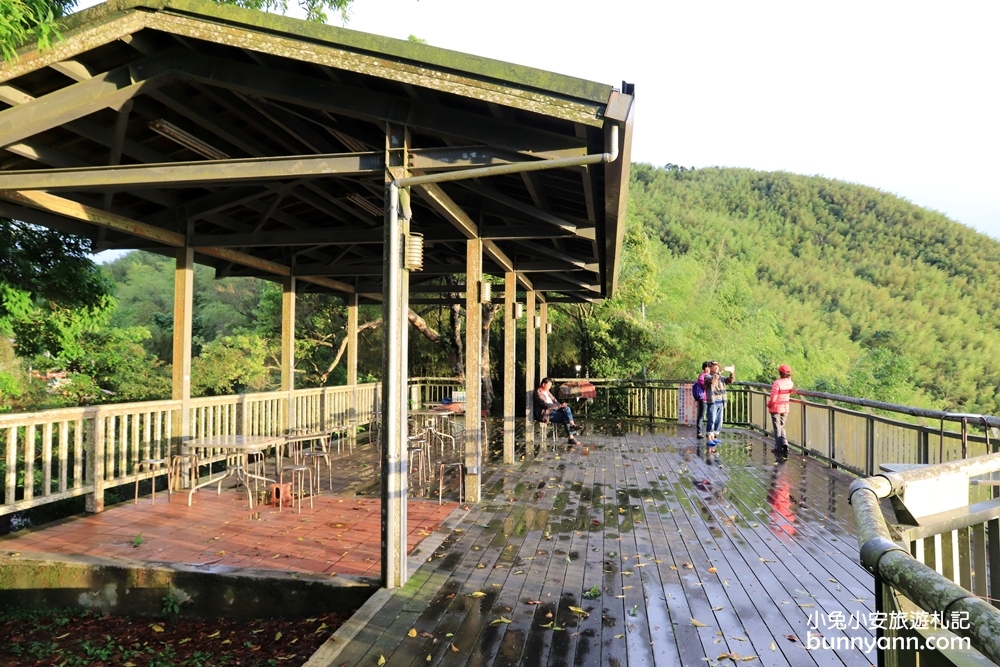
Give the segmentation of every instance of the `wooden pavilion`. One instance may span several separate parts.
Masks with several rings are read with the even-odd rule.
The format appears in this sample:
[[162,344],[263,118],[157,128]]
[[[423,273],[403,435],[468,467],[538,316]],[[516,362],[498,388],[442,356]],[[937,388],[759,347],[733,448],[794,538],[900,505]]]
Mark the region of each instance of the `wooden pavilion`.
[[[513,461],[515,415],[515,315],[523,302],[529,324],[523,351],[529,391],[546,368],[547,303],[600,300],[615,292],[624,226],[634,97],[632,85],[611,86],[435,48],[198,0],[119,0],[70,16],[55,47],[41,52],[30,46],[0,70],[0,215],[88,237],[101,249],[140,249],[176,256],[173,400],[190,401],[192,284],[194,262],[214,266],[217,276],[258,276],[283,283],[282,391],[293,392],[295,293],[309,290],[342,294],[349,308],[348,382],[356,384],[358,303],[382,302],[385,331],[382,380],[382,475],[383,586],[405,583],[407,316],[409,305],[444,299],[440,275],[459,275],[467,311],[467,394],[465,460],[470,501],[478,501],[482,467],[480,439],[481,304],[500,298],[505,305],[504,452]],[[191,434],[190,410],[182,409],[174,433]],[[484,276],[503,277],[503,295],[492,296]]]

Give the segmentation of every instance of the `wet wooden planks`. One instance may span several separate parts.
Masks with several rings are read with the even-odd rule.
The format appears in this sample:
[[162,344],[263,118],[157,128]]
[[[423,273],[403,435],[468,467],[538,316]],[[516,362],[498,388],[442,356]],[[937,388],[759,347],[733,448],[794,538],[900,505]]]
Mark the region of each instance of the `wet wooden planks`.
[[[574,451],[542,451],[536,458],[496,469],[481,503],[472,507],[406,586],[394,592],[357,637],[345,643],[331,665],[567,665],[689,665],[734,664],[728,656],[758,660],[763,665],[864,666],[876,659],[857,650],[805,649],[810,616],[873,612],[872,579],[859,565],[846,494],[851,478],[803,456],[776,462],[765,441],[750,433],[727,433],[717,456],[708,457],[690,433],[664,426],[658,430],[588,434]],[[863,628],[841,631],[822,630],[825,636],[872,636]]]

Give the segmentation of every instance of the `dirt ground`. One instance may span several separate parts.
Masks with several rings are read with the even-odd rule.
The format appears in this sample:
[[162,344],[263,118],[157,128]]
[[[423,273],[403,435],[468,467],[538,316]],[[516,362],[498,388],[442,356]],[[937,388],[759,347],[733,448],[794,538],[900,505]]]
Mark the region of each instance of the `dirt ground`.
[[79,611],[43,612],[0,611],[0,667],[43,666],[148,667],[188,667],[301,665],[351,614],[347,612],[300,619],[233,620],[227,619],[202,620],[168,616],[163,618],[108,616]]

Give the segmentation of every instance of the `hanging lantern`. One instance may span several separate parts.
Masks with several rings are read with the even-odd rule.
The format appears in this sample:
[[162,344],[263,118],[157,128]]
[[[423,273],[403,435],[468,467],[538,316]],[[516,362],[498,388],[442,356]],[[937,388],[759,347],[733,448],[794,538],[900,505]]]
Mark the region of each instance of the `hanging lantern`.
[[423,267],[423,246],[424,240],[422,234],[411,232],[406,235],[405,240],[404,269],[411,271],[420,271]]

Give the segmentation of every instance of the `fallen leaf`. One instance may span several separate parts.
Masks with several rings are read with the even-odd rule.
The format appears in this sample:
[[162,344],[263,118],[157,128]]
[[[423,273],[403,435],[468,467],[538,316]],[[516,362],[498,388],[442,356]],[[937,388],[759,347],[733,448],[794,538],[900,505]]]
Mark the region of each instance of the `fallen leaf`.
[[625,637],[625,635],[623,634],[618,634],[613,636],[616,639],[621,639]]
[[502,618],[496,619],[490,623],[490,625],[494,625],[507,624],[511,623],[513,621],[511,619],[504,617],[500,617]]
[[221,632],[218,630],[213,633],[209,635],[207,635],[207,638],[215,638],[219,636],[220,636]]
[[669,565],[670,569],[675,571],[679,569],[675,566],[673,565]]
[[707,625],[697,620],[698,619],[691,618],[690,621],[693,626],[698,627],[708,627]]
[[317,634],[328,627],[330,627],[324,622],[320,624],[320,625],[314,632],[313,634]]
[[414,638],[418,636],[418,634],[415,628],[411,628],[408,634],[409,637]]
[[458,652],[461,650],[453,644],[451,644],[450,647],[451,651],[454,652]]
[[773,642],[771,642],[769,647],[771,651],[775,651],[776,649],[776,644]]
[[684,568],[688,569],[692,569],[694,568],[693,564],[684,562],[686,563],[684,563],[682,564]]
[[380,655],[379,660],[378,658],[377,664],[380,666],[386,664],[386,659],[384,655]]
[[191,638],[182,638],[178,643],[178,645],[182,645],[187,643],[191,641]]
[[713,607],[710,609],[714,612],[715,611],[719,611],[725,608],[723,607],[725,606],[716,606],[718,607]]
[[274,641],[279,641],[283,635],[280,631],[275,634]]
[[537,605],[542,604],[542,600],[529,600],[525,603],[531,605]]
[[584,616],[589,618],[589,613],[579,607],[573,606],[569,606],[568,609],[573,612]]
[[794,635],[790,634],[785,636],[786,639],[792,642],[799,642],[799,639]]
[[707,570],[708,572],[713,574],[717,572],[717,568],[713,567],[711,567]]
[[65,634],[51,638],[54,640],[59,640],[64,638],[70,635],[72,633],[67,633]]
[[164,632],[164,628],[161,625],[157,624],[153,624],[149,627],[155,632],[160,633]]
[[483,592],[479,591],[475,591],[475,592],[468,594],[469,597],[479,598],[484,596],[487,595]]

